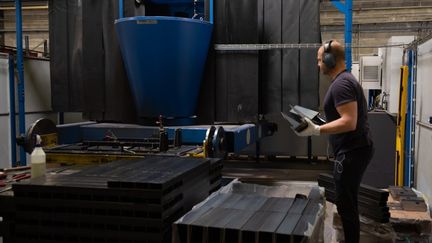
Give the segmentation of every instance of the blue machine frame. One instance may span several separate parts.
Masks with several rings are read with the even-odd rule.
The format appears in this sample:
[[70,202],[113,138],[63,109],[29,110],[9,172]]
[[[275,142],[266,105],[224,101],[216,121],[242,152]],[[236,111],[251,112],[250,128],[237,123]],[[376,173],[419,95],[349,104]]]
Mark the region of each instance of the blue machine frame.
[[[85,123],[80,123],[61,125],[57,125],[58,135],[58,140],[59,144],[68,144],[77,143],[85,140],[88,141],[102,141],[108,132],[119,138],[136,139],[149,137],[159,134],[159,127],[154,127],[131,124],[95,123],[97,122],[83,122]],[[235,125],[223,126],[226,134],[227,150],[229,152],[237,153],[256,142],[257,136],[256,126],[253,124],[244,124],[242,125]],[[175,134],[175,130],[181,128],[182,144],[189,145],[203,145],[203,141],[205,140],[207,131],[210,127],[210,125],[202,125],[198,126],[172,127],[165,127],[168,134],[168,139],[173,141]]]

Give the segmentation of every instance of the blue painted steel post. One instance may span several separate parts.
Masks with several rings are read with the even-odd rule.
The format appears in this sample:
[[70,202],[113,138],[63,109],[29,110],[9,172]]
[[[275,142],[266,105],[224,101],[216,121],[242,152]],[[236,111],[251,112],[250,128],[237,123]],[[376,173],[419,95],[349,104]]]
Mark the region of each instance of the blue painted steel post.
[[16,119],[15,114],[16,116],[15,107],[15,79],[14,77],[15,73],[14,64],[14,60],[13,55],[9,55],[9,89],[10,107],[9,111],[10,119],[10,127],[11,135],[10,133],[11,147],[11,161],[12,167],[13,167],[17,166],[16,161],[17,163],[16,152]]
[[119,19],[124,17],[124,4],[123,0],[119,0]]
[[210,7],[209,5],[209,15],[210,13],[209,20],[209,21],[212,25],[214,20],[213,17],[214,19],[213,15],[214,17],[213,12],[214,7],[213,4],[214,4],[213,1],[214,0],[210,0],[209,3]]
[[352,12],[352,0],[345,0],[345,8],[346,6],[345,15],[345,48],[346,62],[346,66],[347,70],[351,71],[352,63]]
[[345,48],[346,62],[346,66],[347,70],[351,70],[352,64],[352,47],[351,49],[352,43],[352,0],[345,0],[345,4],[341,3],[340,0],[331,0],[331,3],[341,12],[345,15]]
[[[22,9],[21,0],[15,0],[16,16],[16,39],[17,57],[18,83],[18,88],[19,110],[19,131],[21,136],[25,135],[25,99],[24,72],[23,59],[22,26]],[[21,165],[26,165],[26,154],[23,147],[21,145],[20,150],[20,157]]]
[[408,50],[408,82],[407,89],[408,87],[407,96],[408,94],[407,101],[407,114],[405,130],[405,141],[404,150],[405,154],[404,175],[404,186],[412,186],[411,180],[413,160],[412,162],[412,155],[413,141],[412,137],[413,127],[413,119],[414,113],[413,109],[414,89],[414,78],[413,80],[414,74],[414,55],[413,50]]

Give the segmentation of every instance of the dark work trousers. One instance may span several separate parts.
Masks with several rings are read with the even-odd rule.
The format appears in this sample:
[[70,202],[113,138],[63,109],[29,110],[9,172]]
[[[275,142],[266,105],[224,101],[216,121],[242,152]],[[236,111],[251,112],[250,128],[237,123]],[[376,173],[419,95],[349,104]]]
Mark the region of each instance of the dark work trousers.
[[360,235],[360,227],[358,207],[358,192],[363,175],[372,157],[374,152],[373,146],[367,146],[347,152],[338,154],[336,157],[336,161],[334,167],[334,176],[336,188],[336,204],[338,212],[341,217],[343,225],[345,240],[348,243],[358,243]]

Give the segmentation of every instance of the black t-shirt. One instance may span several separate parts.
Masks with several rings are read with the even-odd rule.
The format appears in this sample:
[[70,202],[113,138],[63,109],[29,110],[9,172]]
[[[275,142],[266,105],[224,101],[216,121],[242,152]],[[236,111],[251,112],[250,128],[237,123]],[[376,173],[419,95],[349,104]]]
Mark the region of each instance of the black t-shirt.
[[367,104],[364,96],[362,87],[351,73],[346,71],[343,71],[333,80],[325,97],[324,102],[324,109],[327,121],[328,123],[341,117],[335,108],[339,106],[352,101],[357,101],[357,125],[354,131],[336,134],[331,134],[329,137],[335,155],[353,150],[359,148],[367,146],[372,144],[367,116]]

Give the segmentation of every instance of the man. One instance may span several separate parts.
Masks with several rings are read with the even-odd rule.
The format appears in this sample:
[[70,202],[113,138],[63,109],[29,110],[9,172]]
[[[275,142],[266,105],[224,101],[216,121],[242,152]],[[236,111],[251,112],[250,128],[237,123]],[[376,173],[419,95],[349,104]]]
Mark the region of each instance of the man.
[[329,134],[329,140],[336,158],[333,172],[336,186],[336,203],[338,212],[342,219],[345,238],[346,242],[355,243],[359,242],[360,229],[357,196],[361,180],[365,170],[373,154],[373,144],[371,139],[367,117],[367,104],[363,93],[363,89],[353,75],[346,70],[344,49],[340,43],[334,40],[326,43],[318,50],[317,58],[320,71],[324,74],[330,76],[332,82],[328,90],[324,100],[324,107],[327,123],[320,126],[314,124],[308,119],[308,127],[297,135],[301,136],[307,136],[325,134]]

